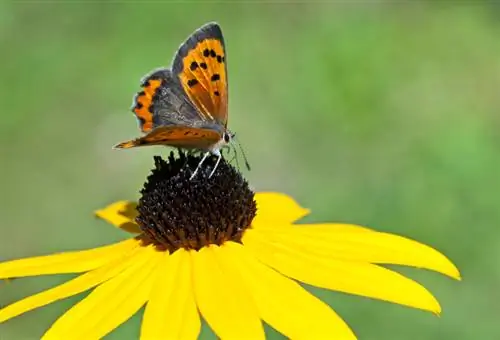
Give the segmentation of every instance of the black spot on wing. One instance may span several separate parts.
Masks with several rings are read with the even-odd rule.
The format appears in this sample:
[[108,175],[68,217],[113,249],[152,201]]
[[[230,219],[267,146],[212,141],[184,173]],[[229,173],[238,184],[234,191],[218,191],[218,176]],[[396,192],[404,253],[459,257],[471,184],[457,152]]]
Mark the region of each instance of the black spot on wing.
[[192,87],[196,85],[197,83],[198,85],[198,81],[195,79],[190,79],[189,81],[188,79],[187,85],[190,87]]
[[220,79],[220,75],[218,74],[213,74],[211,78],[212,81],[216,81]]

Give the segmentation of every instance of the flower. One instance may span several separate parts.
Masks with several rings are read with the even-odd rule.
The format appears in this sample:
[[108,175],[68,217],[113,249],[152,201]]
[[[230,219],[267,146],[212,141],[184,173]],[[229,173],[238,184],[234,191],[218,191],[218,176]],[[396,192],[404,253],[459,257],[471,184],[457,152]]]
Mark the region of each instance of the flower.
[[17,260],[0,263],[0,279],[62,273],[84,273],[68,282],[13,303],[0,310],[0,323],[46,304],[95,288],[92,292],[62,315],[44,334],[43,339],[91,339],[103,337],[145,306],[141,330],[141,339],[196,339],[200,331],[200,314],[220,338],[265,338],[262,320],[289,338],[317,338],[356,339],[351,329],[330,307],[307,291],[297,281],[333,290],[382,300],[439,314],[441,309],[437,300],[420,284],[382,266],[386,264],[397,264],[433,270],[456,279],[460,278],[457,268],[442,254],[430,247],[403,237],[349,224],[294,224],[309,212],[288,196],[278,193],[253,193],[239,173],[223,160],[210,179],[214,161],[207,161],[193,180],[189,179],[193,167],[197,166],[199,158],[180,153],[179,157],[170,156],[167,162],[156,156],[155,165],[142,190],[138,204],[126,201],[117,202],[97,212],[97,216],[126,231],[133,232],[136,236],[115,244],[92,249]]

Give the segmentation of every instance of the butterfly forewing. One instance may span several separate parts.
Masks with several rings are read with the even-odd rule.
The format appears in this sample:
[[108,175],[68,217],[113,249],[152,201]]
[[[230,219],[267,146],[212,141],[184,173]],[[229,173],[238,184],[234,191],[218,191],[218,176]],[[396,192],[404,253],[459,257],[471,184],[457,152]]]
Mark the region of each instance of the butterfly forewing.
[[200,111],[204,118],[215,121],[224,126],[227,126],[228,104],[228,99],[226,61],[226,55],[223,37],[220,27],[215,23],[211,23],[202,27],[193,33],[180,48],[173,62],[173,73],[178,76],[181,84],[184,90],[190,99]]

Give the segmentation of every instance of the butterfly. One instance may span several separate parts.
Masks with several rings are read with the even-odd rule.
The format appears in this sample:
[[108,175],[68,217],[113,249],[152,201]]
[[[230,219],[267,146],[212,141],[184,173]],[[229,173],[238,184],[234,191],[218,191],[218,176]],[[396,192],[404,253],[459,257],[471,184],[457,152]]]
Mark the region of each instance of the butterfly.
[[196,30],[180,47],[175,55],[170,68],[157,69],[143,78],[141,82],[142,91],[137,93],[134,100],[132,109],[138,120],[140,128],[144,135],[139,138],[119,143],[113,148],[122,149],[152,145],[165,145],[185,149],[203,151],[204,155],[191,178],[193,178],[201,165],[210,154],[219,157],[209,177],[214,173],[222,157],[220,150],[232,142],[234,135],[227,127],[228,115],[228,86],[225,44],[220,26],[216,23],[208,23]]

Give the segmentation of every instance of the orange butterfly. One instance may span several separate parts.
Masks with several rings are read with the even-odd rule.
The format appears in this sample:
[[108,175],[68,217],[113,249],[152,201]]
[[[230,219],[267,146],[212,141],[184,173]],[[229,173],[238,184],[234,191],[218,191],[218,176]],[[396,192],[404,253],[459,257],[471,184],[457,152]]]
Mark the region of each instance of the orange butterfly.
[[227,129],[228,109],[228,88],[225,47],[221,27],[216,23],[208,23],[197,30],[181,45],[173,60],[171,69],[159,69],[146,76],[142,81],[143,90],[135,96],[133,110],[139,121],[140,127],[145,136],[120,143],[113,148],[121,149],[151,145],[164,145],[192,150],[203,150],[204,155],[192,177],[194,177],[200,166],[209,155],[216,155],[218,159],[210,177],[217,167],[221,159],[221,149],[232,141],[234,135]]

